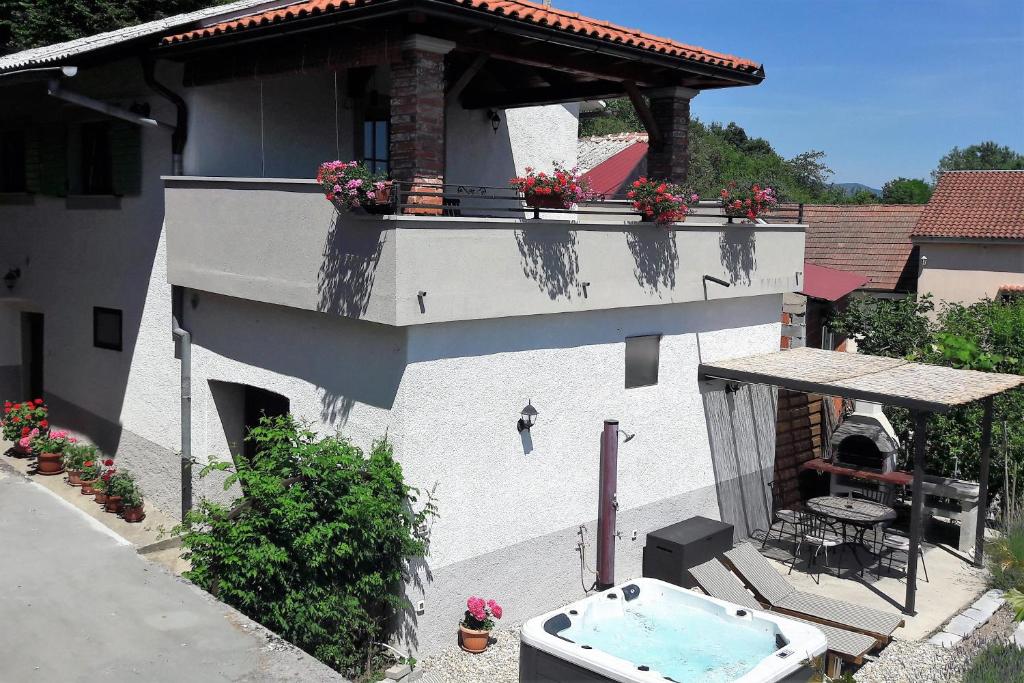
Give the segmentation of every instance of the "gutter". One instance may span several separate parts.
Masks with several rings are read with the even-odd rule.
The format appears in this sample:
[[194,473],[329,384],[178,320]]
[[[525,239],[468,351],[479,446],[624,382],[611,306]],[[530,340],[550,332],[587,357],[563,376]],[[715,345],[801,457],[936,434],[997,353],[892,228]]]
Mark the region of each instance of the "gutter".
[[187,105],[181,96],[156,80],[154,71],[156,62],[149,56],[141,58],[142,63],[144,80],[151,89],[173,104],[176,109],[176,120],[172,135],[172,175],[183,175],[183,155],[188,136],[188,112]]

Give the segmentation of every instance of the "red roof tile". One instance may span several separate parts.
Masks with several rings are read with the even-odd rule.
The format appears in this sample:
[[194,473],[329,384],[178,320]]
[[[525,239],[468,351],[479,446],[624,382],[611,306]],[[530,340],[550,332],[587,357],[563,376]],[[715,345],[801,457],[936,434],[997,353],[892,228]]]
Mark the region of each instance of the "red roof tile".
[[924,209],[924,205],[806,205],[804,209],[804,221],[807,225],[805,245],[805,261],[818,266],[860,274],[869,278],[866,289],[888,291],[912,291],[916,289],[917,266],[910,235]]
[[[449,3],[469,9],[504,16],[521,21],[655,52],[745,72],[754,72],[762,67],[756,62],[659,37],[629,28],[523,0],[445,0]],[[199,29],[165,37],[161,43],[169,44],[209,37],[360,6],[373,4],[374,0],[307,0],[279,8],[219,23]]]
[[605,196],[611,196],[624,193],[626,183],[643,174],[646,167],[646,154],[648,150],[648,143],[645,135],[643,141],[635,142],[609,157],[585,173],[581,176],[588,180],[593,191]]
[[955,171],[941,174],[935,190],[913,233],[914,237],[936,237],[970,239],[1024,239],[1024,170],[1010,171]]
[[1024,284],[1004,284],[999,287],[999,292],[1004,294],[1015,293],[1024,293]]

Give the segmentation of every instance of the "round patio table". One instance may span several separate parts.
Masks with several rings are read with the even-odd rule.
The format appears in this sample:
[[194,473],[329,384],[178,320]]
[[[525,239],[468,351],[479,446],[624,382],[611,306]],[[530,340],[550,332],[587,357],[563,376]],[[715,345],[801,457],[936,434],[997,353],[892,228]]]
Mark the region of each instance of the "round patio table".
[[846,544],[846,525],[854,527],[852,554],[863,569],[864,565],[856,551],[857,544],[865,548],[864,536],[868,529],[880,523],[895,521],[897,514],[893,508],[877,502],[857,498],[836,496],[821,496],[806,501],[805,506],[813,512],[835,520],[843,525],[843,539]]

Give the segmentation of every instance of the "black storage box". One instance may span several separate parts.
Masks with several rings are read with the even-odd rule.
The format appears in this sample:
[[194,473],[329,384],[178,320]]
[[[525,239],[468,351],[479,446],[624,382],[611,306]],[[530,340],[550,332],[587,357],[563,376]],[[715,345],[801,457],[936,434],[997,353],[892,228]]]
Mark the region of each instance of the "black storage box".
[[696,516],[670,526],[648,533],[643,553],[643,576],[657,579],[688,588],[695,587],[696,583],[689,574],[688,569],[703,563],[731,549],[733,544],[733,526],[723,522]]

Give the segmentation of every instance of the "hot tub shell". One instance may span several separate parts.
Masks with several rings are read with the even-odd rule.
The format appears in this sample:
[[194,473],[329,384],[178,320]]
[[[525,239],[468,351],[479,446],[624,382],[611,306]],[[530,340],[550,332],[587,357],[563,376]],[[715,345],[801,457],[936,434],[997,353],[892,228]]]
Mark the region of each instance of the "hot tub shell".
[[588,649],[559,635],[575,619],[582,619],[591,614],[596,603],[610,599],[609,594],[620,600],[628,602],[642,596],[671,597],[716,615],[759,622],[768,630],[774,629],[779,648],[733,683],[767,683],[808,681],[813,673],[806,665],[808,660],[822,656],[826,649],[826,638],[820,630],[808,624],[794,621],[773,613],[754,610],[696,593],[656,579],[640,578],[590,596],[565,607],[534,618],[524,624],[521,634],[519,683],[580,683],[592,681],[617,681],[621,683],[662,683],[673,680],[656,671],[640,669],[642,662],[632,662],[596,649]]

